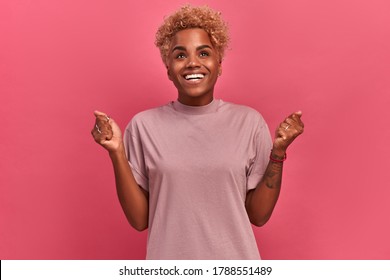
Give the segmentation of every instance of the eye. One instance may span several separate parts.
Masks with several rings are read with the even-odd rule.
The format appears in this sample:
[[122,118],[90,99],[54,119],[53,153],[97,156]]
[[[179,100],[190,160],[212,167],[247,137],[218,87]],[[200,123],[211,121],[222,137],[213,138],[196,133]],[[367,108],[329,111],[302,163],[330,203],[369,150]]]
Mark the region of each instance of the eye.
[[176,59],[182,59],[186,57],[184,53],[179,53],[176,55]]
[[205,57],[209,56],[209,53],[207,51],[203,51],[200,53],[200,57]]

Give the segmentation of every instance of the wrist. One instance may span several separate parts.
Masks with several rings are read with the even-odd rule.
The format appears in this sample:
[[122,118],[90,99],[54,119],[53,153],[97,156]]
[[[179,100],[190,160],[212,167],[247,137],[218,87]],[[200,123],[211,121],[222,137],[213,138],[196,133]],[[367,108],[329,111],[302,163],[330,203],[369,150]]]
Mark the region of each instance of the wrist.
[[111,159],[117,159],[124,156],[125,158],[126,156],[125,151],[123,143],[122,143],[118,146],[119,147],[113,150],[109,150],[109,155]]
[[273,147],[271,150],[271,155],[273,158],[282,160],[283,159],[286,157],[286,150],[284,149]]
[[287,156],[286,151],[276,150],[272,149],[269,158],[271,162],[276,163],[280,163],[282,164],[287,158]]

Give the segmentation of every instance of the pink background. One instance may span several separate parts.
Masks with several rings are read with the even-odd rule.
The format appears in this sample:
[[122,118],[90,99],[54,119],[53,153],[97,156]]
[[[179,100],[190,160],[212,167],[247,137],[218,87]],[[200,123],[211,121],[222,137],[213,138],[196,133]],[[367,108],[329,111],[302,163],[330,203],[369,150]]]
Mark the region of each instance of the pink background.
[[[112,169],[107,153],[94,142],[89,133],[94,123],[93,110],[98,109],[109,113],[123,128],[135,113],[176,99],[176,91],[168,79],[154,43],[154,34],[163,17],[188,1],[91,1],[8,0],[0,2],[0,106],[1,111],[0,164],[0,259],[141,259],[145,257],[146,232],[138,233],[128,225],[117,200]],[[390,185],[390,151],[389,147],[390,127],[388,108],[390,101],[390,1],[324,0],[249,1],[189,1],[195,4],[207,4],[221,11],[231,27],[232,44],[223,64],[223,74],[217,86],[216,97],[254,107],[262,113],[272,130],[291,112],[302,109],[307,130],[289,150],[281,196],[272,218],[264,227],[254,229],[263,259],[390,259]]]

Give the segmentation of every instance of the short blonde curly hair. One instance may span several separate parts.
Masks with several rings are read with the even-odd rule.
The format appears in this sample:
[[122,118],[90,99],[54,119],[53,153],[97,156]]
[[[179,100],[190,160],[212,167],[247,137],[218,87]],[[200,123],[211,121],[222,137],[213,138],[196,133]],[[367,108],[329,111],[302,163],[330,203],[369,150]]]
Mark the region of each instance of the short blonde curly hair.
[[166,64],[169,52],[171,42],[176,33],[182,30],[192,28],[200,28],[206,31],[209,35],[211,43],[218,53],[220,62],[222,61],[226,49],[229,43],[228,24],[221,18],[221,13],[213,10],[207,6],[194,7],[190,5],[185,5],[169,16],[165,18],[163,23],[159,28],[156,35],[155,45],[159,48],[162,60]]

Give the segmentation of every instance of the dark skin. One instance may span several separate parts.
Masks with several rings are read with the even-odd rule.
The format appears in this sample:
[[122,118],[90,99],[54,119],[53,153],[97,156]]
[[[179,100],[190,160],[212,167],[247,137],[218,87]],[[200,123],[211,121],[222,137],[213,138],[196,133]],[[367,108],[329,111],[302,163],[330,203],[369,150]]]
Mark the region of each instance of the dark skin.
[[[209,104],[213,99],[214,87],[223,70],[217,52],[211,42],[208,35],[204,30],[197,28],[181,30],[174,36],[171,45],[169,55],[166,60],[166,65],[168,77],[174,84],[178,91],[178,101],[188,106],[200,106]],[[123,143],[121,130],[114,120],[108,118],[105,113],[95,111],[96,123],[91,132],[95,141],[105,148],[108,152],[112,162],[115,175],[117,194],[123,210],[130,224],[140,232],[148,227],[148,221],[149,197],[147,192],[137,185],[127,160]],[[269,220],[279,196],[282,178],[283,162],[277,162],[270,160],[262,180],[258,184],[256,188],[247,193],[245,204],[249,219],[255,226],[262,226]],[[272,152],[272,158],[282,160],[285,156],[288,147],[303,131],[304,126],[301,120],[302,113],[298,111],[290,115],[280,124],[275,133]],[[196,75],[196,79],[192,79],[193,75]]]
[[[257,226],[263,226],[270,218],[279,196],[281,187],[283,167],[283,162],[278,162],[270,160],[263,177],[255,189],[249,191],[247,194],[245,206],[251,223]],[[288,147],[299,135],[303,133],[304,125],[301,119],[302,113],[298,111],[287,117],[279,126],[276,130],[271,156],[273,158],[280,161],[284,159]]]
[[149,202],[148,192],[144,191],[136,182],[133,175],[127,160],[123,143],[121,130],[114,120],[108,118],[107,115],[101,112],[95,111],[96,122],[94,128],[91,132],[96,142],[105,148],[108,152],[114,168],[116,186],[117,194],[122,208],[130,225],[137,230],[141,231],[147,228],[148,224],[148,216]]
[[[171,44],[171,49],[166,64],[168,77],[174,84],[178,91],[178,101],[185,105],[196,106],[208,105],[213,99],[214,87],[218,78],[222,72],[222,68],[218,55],[211,42],[207,33],[201,29],[187,29],[179,32],[173,38]],[[200,74],[204,76],[200,79],[186,79],[186,76],[191,74]]]

